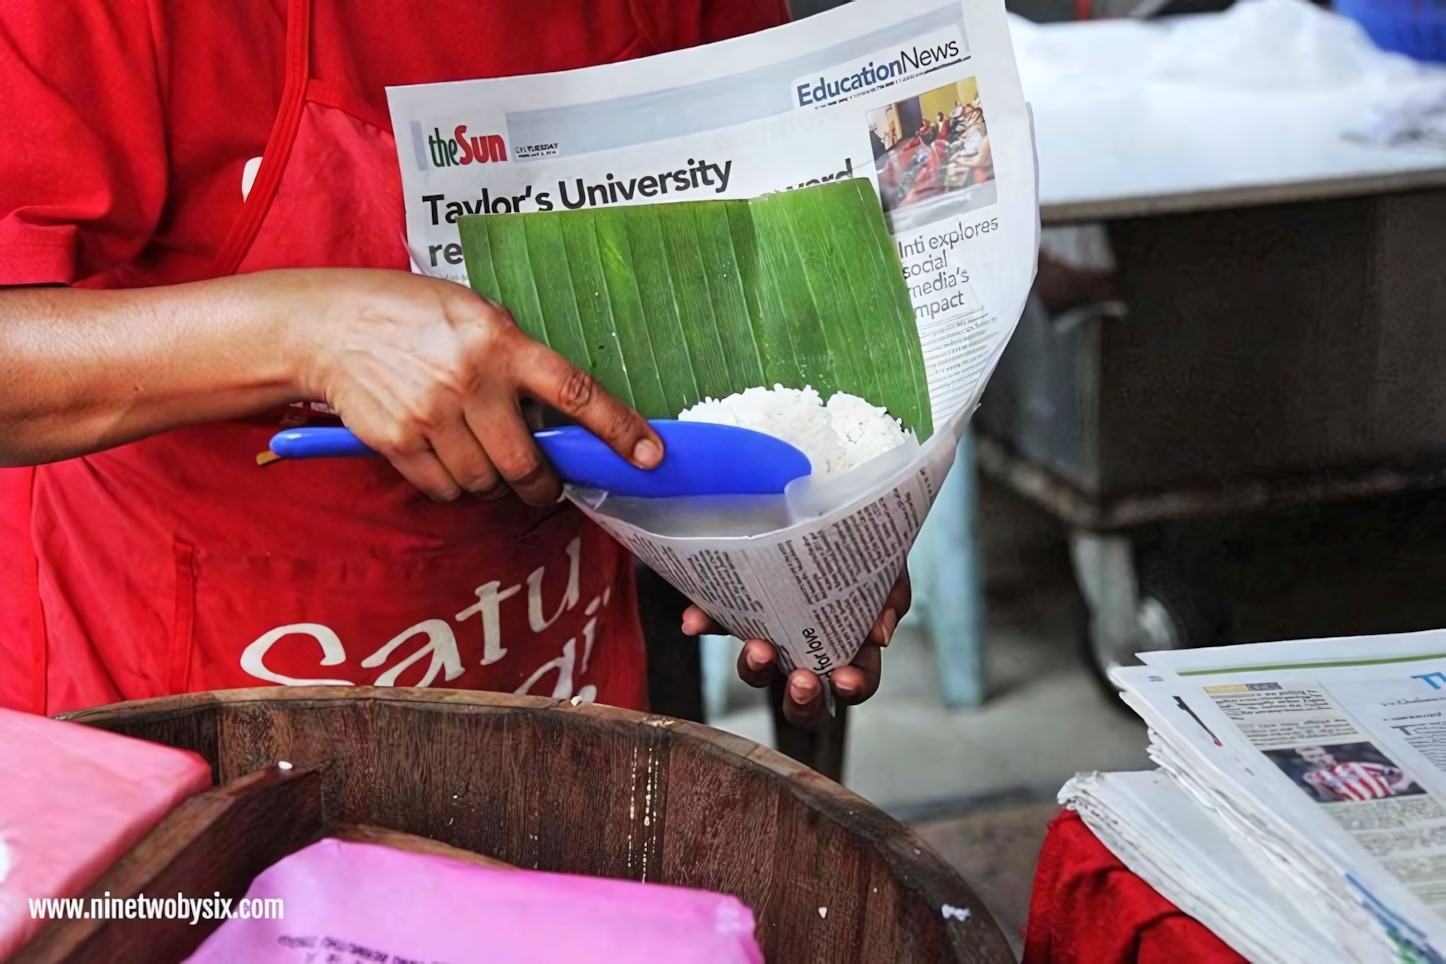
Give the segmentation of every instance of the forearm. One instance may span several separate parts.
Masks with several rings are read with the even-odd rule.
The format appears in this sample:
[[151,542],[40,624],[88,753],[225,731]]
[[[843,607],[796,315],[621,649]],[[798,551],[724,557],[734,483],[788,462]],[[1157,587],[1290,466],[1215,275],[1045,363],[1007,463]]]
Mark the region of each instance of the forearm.
[[0,289],[0,460],[0,465],[31,464],[81,455],[181,426],[250,415],[293,400],[326,401],[339,411],[355,434],[431,497],[447,501],[467,492],[489,497],[510,488],[531,505],[548,506],[560,498],[561,485],[538,449],[521,412],[524,401],[535,401],[574,419],[639,468],[653,468],[663,456],[662,442],[645,421],[558,354],[523,334],[506,311],[459,285],[398,270],[310,268],[270,271],[173,287],[117,292],[59,289]]
[[0,465],[36,464],[86,454],[177,427],[253,414],[300,397],[296,339],[285,312],[277,307],[265,279],[251,276],[158,288],[112,291],[54,288],[0,288],[0,356],[6,369],[0,380]]

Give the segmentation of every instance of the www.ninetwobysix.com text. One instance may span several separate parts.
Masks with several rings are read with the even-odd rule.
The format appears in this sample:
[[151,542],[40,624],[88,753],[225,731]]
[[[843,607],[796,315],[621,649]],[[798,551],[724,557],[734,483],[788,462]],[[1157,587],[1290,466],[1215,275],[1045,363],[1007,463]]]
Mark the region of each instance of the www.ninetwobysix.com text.
[[29,905],[31,917],[37,919],[82,919],[111,920],[130,919],[187,920],[194,925],[203,920],[250,919],[284,919],[284,901],[279,898],[254,898],[237,900],[222,897],[218,891],[212,897],[194,898],[179,894],[173,897],[148,897],[143,894],[128,898],[112,897],[108,890],[103,897],[81,898],[30,898]]

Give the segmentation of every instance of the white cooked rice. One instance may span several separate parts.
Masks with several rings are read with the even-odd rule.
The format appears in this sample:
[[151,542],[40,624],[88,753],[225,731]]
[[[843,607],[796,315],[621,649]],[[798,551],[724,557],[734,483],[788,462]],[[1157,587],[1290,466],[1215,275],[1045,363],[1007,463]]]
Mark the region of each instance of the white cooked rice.
[[841,392],[834,394],[825,405],[818,392],[810,387],[795,391],[776,384],[773,389],[754,387],[720,400],[708,398],[678,415],[680,420],[733,425],[765,432],[798,448],[809,458],[814,474],[839,475],[903,443],[908,436],[899,419],[890,417],[883,407],[874,406],[861,398]]

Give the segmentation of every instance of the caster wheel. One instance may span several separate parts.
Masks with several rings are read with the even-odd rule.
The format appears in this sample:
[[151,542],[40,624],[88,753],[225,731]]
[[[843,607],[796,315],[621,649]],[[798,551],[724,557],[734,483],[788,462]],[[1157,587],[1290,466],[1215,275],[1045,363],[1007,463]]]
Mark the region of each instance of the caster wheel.
[[1094,631],[1093,624],[1087,617],[1084,633],[1090,663],[1100,682],[1112,691],[1116,689],[1109,679],[1110,671],[1120,666],[1139,665],[1136,653],[1147,651],[1172,650],[1212,646],[1222,643],[1224,621],[1219,598],[1206,572],[1162,551],[1142,548],[1136,551],[1136,599],[1130,634],[1104,638]]

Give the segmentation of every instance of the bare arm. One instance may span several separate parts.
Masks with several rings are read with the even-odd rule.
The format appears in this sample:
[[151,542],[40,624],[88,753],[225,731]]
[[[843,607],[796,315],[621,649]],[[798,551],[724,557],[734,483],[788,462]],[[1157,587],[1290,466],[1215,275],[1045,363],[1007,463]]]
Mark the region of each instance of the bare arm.
[[251,279],[226,279],[195,284],[125,291],[94,291],[56,287],[0,289],[0,355],[8,372],[0,382],[0,461],[7,465],[32,464],[86,454],[182,425],[252,414],[302,397],[293,335]]
[[401,272],[353,269],[307,269],[267,272],[176,286],[118,291],[47,288],[0,289],[0,356],[7,368],[0,380],[0,465],[32,464],[82,455],[181,426],[251,415],[294,400],[324,400],[334,406],[356,433],[434,499],[453,499],[466,490],[486,497],[511,488],[536,505],[555,500],[561,489],[533,444],[520,412],[520,399],[531,398],[572,415],[637,465],[650,468],[662,458],[661,444],[646,422],[561,357],[523,335],[505,311],[457,285]]

